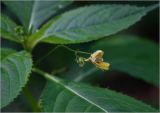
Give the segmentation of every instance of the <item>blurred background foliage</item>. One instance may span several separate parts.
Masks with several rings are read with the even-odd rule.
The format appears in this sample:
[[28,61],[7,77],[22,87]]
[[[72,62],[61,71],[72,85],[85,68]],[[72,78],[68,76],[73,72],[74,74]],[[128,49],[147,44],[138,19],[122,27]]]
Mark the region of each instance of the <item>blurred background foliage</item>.
[[[132,75],[126,71],[129,67],[132,74],[137,70],[131,67],[125,64],[125,62],[129,62],[134,63],[130,60],[132,60],[132,53],[139,51],[140,53],[144,51],[149,51],[148,49],[147,43],[143,43],[141,47],[140,44],[134,46],[134,43],[130,45],[129,43],[128,45],[122,44],[130,42],[130,40],[127,42],[123,36],[129,36],[133,35],[146,40],[153,42],[158,46],[159,42],[159,9],[150,12],[139,21],[128,29],[122,31],[117,34],[110,36],[110,38],[106,37],[99,40],[81,44],[73,44],[68,46],[74,49],[78,49],[84,51],[93,52],[97,49],[101,49],[105,51],[105,60],[111,63],[111,67],[109,71],[105,72],[98,70],[92,65],[88,63],[84,67],[80,68],[76,63],[74,54],[67,50],[63,48],[58,49],[50,55],[43,61],[38,64],[38,67],[50,73],[56,74],[58,76],[77,81],[81,81],[86,83],[105,88],[108,88],[128,95],[134,97],[147,103],[152,105],[153,107],[158,108],[159,93],[158,86],[153,85],[146,82],[140,79],[129,76]],[[37,102],[46,82],[42,77],[34,73],[33,72],[27,85],[23,90],[21,94],[10,104],[1,110],[9,112],[13,111],[32,111],[32,109],[38,109],[34,105],[35,102]],[[122,2],[118,1],[107,1],[103,2],[93,1],[74,1],[70,6],[62,10],[58,14],[68,10],[87,5],[92,4],[128,4],[140,6],[147,6],[153,4],[158,3],[158,1],[149,2],[143,1],[136,1],[132,2],[126,1]],[[36,47],[33,51],[33,57],[34,63],[40,58],[47,53],[57,45],[41,43],[36,46]],[[1,38],[1,47],[15,48],[16,50],[20,50],[23,48],[17,44]],[[109,47],[109,45],[102,44],[105,41],[109,41],[108,44],[114,42],[114,38],[112,42],[112,37],[117,38],[115,37],[120,37],[119,41],[116,42],[115,47]],[[143,67],[147,72],[142,76],[147,76],[150,71],[155,71],[156,74],[158,74],[158,70],[159,68],[157,64],[153,70],[147,67]],[[158,65],[159,60],[158,57],[158,49],[153,49],[156,51],[150,51],[150,55],[155,56],[155,61]],[[17,20],[12,13],[8,11],[3,3],[1,3],[2,8],[2,12],[4,12],[11,16],[15,20]],[[122,61],[117,65],[111,62],[125,58],[129,54],[131,59],[127,61]],[[112,66],[116,66],[119,68],[124,68],[125,71],[120,71],[112,69]],[[126,51],[128,47],[132,48],[130,52],[121,50],[123,49],[118,46],[122,46]],[[153,81],[159,82],[157,77]],[[121,57],[117,58],[116,54],[121,55]],[[136,56],[137,62],[138,62],[139,58],[140,57]],[[102,48],[102,45],[104,45],[105,48]],[[88,56],[84,56],[85,58],[90,57]],[[145,63],[147,60],[147,55],[146,57]],[[99,43],[97,47],[95,45]],[[115,53],[116,50],[119,53]],[[136,75],[141,74],[140,72]]]

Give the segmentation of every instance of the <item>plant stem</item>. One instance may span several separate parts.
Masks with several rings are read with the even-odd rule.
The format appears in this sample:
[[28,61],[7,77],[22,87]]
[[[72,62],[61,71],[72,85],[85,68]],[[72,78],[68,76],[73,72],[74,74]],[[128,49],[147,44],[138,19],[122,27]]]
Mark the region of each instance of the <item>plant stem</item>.
[[63,45],[60,45],[60,46],[65,48],[69,50],[70,51],[74,52],[75,53],[88,54],[90,55],[92,53],[80,51],[79,50],[75,50]]
[[33,97],[32,93],[30,91],[27,86],[26,86],[23,91],[24,95],[26,98],[26,99],[30,105],[31,107],[33,112],[39,112],[40,110],[37,104],[37,103]]
[[32,68],[32,71],[37,73],[41,75],[46,78],[46,79],[51,80],[57,83],[61,84],[59,79],[58,78],[47,73],[41,70],[36,68]]
[[41,62],[46,58],[57,49],[60,47],[62,47],[70,51],[75,53],[88,54],[90,55],[91,53],[81,51],[72,49],[64,45],[57,45],[56,47],[49,51],[49,52],[39,59],[38,58],[37,62],[34,64],[37,65]]

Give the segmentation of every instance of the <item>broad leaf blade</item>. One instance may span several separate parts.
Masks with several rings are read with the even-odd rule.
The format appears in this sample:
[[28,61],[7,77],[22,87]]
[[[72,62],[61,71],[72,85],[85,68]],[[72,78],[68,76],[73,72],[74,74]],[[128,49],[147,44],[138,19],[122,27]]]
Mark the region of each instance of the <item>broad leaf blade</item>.
[[51,16],[57,13],[57,11],[58,11],[64,7],[71,3],[71,1],[46,1],[48,2],[44,1],[4,1],[4,2],[7,6],[11,10],[16,14],[27,30],[33,28],[31,29],[35,32],[40,26],[43,23]]
[[57,12],[71,3],[71,1],[46,1],[48,2],[44,1],[36,1],[33,8],[32,15],[30,23],[31,26],[33,26],[33,29],[34,31],[40,27],[40,25],[41,25],[51,16],[57,13]]
[[40,38],[39,35],[31,38],[35,39],[38,37],[39,39],[49,43],[56,43],[61,44],[76,43],[85,42],[95,40],[101,38],[105,36],[110,36],[108,35],[114,34],[124,29],[125,29],[134,24],[142,18],[148,11],[152,10],[157,6],[145,7],[141,7],[126,5],[90,5],[92,6],[87,6],[76,9],[65,13],[59,16],[59,18],[50,22],[48,26],[44,32],[43,28],[37,34],[43,34]]
[[10,18],[5,15],[1,14],[1,19],[0,17],[1,21],[0,27],[1,33],[2,38],[3,38],[17,42],[19,42],[18,37],[15,31],[16,25],[17,27],[16,23],[13,22]]
[[34,1],[3,1],[3,3],[7,6],[9,10],[13,12],[19,19],[25,28],[27,31],[29,26],[30,20],[30,19],[33,7]]
[[109,62],[111,64],[110,69],[118,70],[124,72],[125,72],[136,78],[141,79],[147,82],[155,85],[159,85],[158,57],[158,45],[152,42],[145,39],[134,36],[127,35],[124,35],[120,36],[116,36],[109,39],[105,39],[96,43],[92,46],[92,50],[95,50],[100,49],[104,51],[105,55],[104,54],[105,61]]
[[155,109],[143,103],[128,96],[112,91],[108,89],[103,89],[83,84],[60,80],[54,77],[48,77],[53,81],[49,81],[45,89],[42,94],[42,97],[40,103],[41,107],[44,112],[148,112],[146,111],[151,112],[155,111]]
[[29,75],[29,74],[31,71],[32,66],[32,62],[30,54],[24,51],[18,52],[12,51],[14,50],[6,49],[1,49],[1,68],[1,108],[9,104],[13,99],[17,97],[17,96],[20,92],[26,83],[28,79]]

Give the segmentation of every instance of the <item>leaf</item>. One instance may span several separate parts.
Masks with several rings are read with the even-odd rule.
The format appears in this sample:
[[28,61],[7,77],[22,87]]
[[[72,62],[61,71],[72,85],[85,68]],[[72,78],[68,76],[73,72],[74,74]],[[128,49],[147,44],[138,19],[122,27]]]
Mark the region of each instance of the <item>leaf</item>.
[[2,48],[1,51],[1,66],[0,64],[1,72],[1,104],[1,108],[7,105],[11,102],[12,102],[14,98],[16,98],[26,83],[28,79],[29,75],[30,71],[31,73],[32,64],[32,60],[30,54],[24,51],[19,52],[13,51],[15,50],[6,49]]
[[17,23],[15,23],[7,16],[3,14],[1,14],[1,19],[0,17],[1,21],[0,29],[1,31],[1,35],[3,38],[17,42],[19,42],[17,35],[14,29],[15,29],[17,25],[15,24]]
[[9,10],[13,12],[15,15],[16,16],[17,16],[25,28],[27,30],[28,30],[30,19],[32,10],[33,2],[34,1],[27,2],[29,1],[3,1],[3,3],[7,6]]
[[38,33],[37,31],[37,35],[32,36],[29,40],[41,40],[45,42],[51,43],[64,44],[76,43],[92,41],[92,40],[96,40],[105,36],[110,36],[108,35],[114,34],[120,31],[125,29],[134,24],[142,18],[148,11],[152,10],[158,6],[142,7],[126,5],[89,5],[91,6],[87,6],[76,9],[65,13],[47,23],[43,28],[42,27]]
[[43,112],[148,112],[155,111],[155,109],[139,101],[134,99],[131,97],[115,92],[108,89],[103,89],[83,84],[66,81],[59,79],[53,76],[49,75],[45,73],[44,77],[45,76],[50,80],[44,90],[41,97],[40,105],[42,108]]
[[103,50],[105,54],[104,56],[105,60],[111,64],[110,69],[118,70],[124,72],[125,72],[136,78],[141,79],[147,82],[158,86],[159,84],[159,78],[158,59],[158,45],[148,40],[134,36],[126,35],[122,35],[120,36],[116,36],[105,39],[101,41],[99,41],[92,46],[92,50],[94,51],[98,49]]
[[58,11],[64,7],[71,3],[71,1],[46,1],[48,2],[44,1],[3,1],[8,8],[12,11],[13,11],[13,13],[17,15],[17,16],[25,27],[26,29],[27,30],[32,28],[33,31],[37,30],[40,26],[43,23],[51,16],[57,13],[57,11]]
[[32,22],[29,24],[33,25],[33,30],[35,30],[39,28],[41,24],[45,22],[49,17],[55,14],[60,10],[70,4],[72,1],[46,1],[48,2],[44,1],[36,1],[34,5],[34,10],[33,8],[31,20],[30,22]]

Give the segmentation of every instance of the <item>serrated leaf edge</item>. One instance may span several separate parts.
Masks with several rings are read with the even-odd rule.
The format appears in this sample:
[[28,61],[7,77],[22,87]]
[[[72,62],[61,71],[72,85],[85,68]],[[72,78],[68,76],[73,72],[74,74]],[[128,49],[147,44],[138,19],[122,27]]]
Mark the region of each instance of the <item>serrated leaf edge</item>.
[[[15,96],[15,97],[11,99],[9,103],[3,106],[0,107],[3,108],[12,103],[20,94],[27,83],[29,79],[30,75],[32,71],[30,69],[30,73],[29,71],[26,77],[25,84],[21,85],[22,86],[18,89],[21,89],[17,92],[20,92],[16,95]],[[32,70],[33,62],[31,59],[31,66],[32,64],[31,68]],[[16,50],[14,54],[13,52],[12,55],[17,53]],[[8,58],[11,54],[7,56]],[[30,56],[31,58],[31,55]]]

